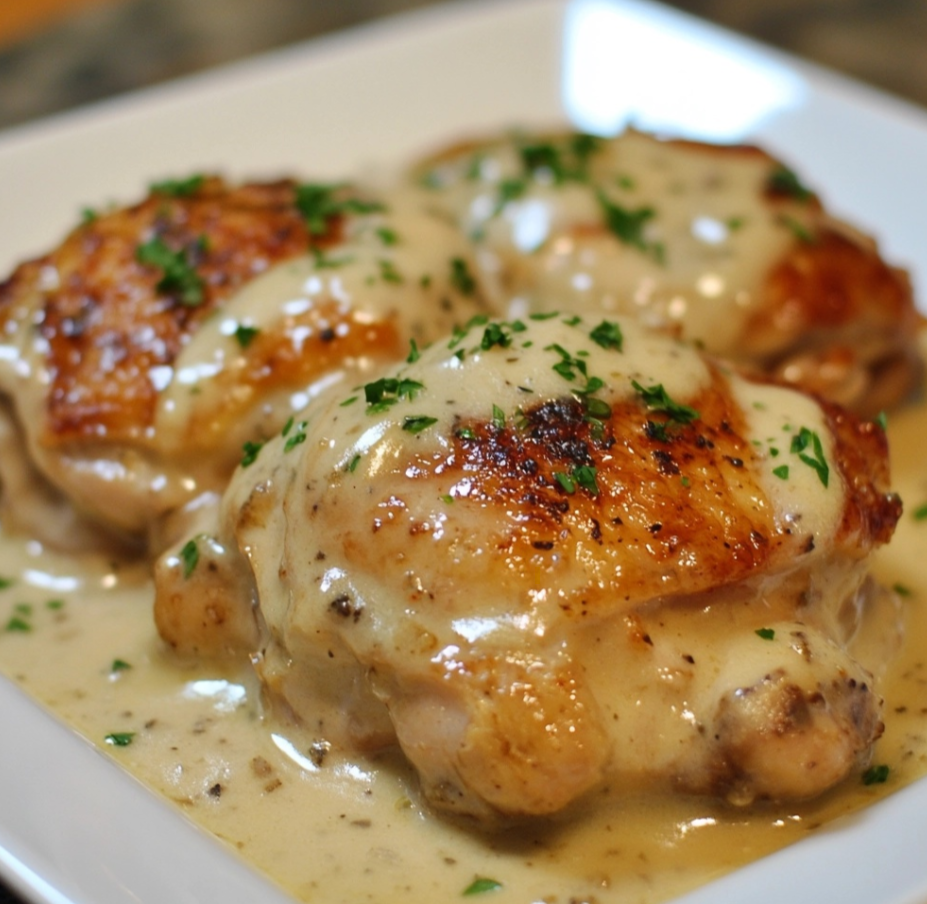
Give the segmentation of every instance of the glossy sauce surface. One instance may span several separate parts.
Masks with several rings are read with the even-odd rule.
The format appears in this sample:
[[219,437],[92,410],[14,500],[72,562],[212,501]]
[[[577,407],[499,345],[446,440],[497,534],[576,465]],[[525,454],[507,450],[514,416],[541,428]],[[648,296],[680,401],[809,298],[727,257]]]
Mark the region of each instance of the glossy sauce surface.
[[431,816],[418,801],[414,783],[402,764],[386,758],[350,762],[339,759],[322,745],[295,746],[284,727],[263,716],[250,669],[180,661],[159,643],[151,621],[151,590],[142,568],[112,568],[106,561],[56,556],[31,543],[5,537],[0,562],[0,670],[158,792],[301,900],[394,902],[456,898],[479,876],[502,883],[491,897],[499,901],[589,901],[613,895],[640,902],[663,901],[761,855],[799,840],[832,819],[855,810],[921,776],[927,769],[927,741],[922,730],[927,694],[923,673],[927,665],[927,581],[918,565],[927,525],[914,514],[927,498],[927,482],[918,459],[918,439],[927,428],[927,404],[895,414],[890,424],[895,485],[909,507],[891,544],[877,553],[875,575],[902,595],[907,640],[884,680],[886,732],[876,746],[875,764],[889,766],[887,782],[868,786],[854,780],[812,805],[750,812],[717,806],[702,798],[653,796],[615,788],[584,813],[538,828],[485,836]]

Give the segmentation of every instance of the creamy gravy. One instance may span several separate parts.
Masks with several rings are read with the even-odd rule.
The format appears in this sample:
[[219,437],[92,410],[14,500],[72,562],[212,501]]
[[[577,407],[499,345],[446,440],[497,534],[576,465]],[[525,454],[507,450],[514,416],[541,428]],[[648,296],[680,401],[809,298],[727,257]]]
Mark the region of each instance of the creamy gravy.
[[4,537],[0,551],[0,574],[9,585],[0,590],[0,670],[129,770],[300,900],[334,902],[446,900],[456,898],[480,875],[502,883],[492,894],[493,901],[554,902],[603,900],[619,893],[623,901],[663,901],[751,860],[799,840],[830,821],[897,790],[927,772],[927,680],[927,607],[927,578],[920,567],[927,524],[913,515],[927,500],[927,477],[918,449],[927,428],[927,402],[895,414],[889,424],[895,485],[908,506],[891,545],[877,553],[876,574],[885,585],[901,588],[908,638],[884,682],[886,732],[876,747],[874,762],[890,767],[887,782],[868,786],[855,779],[813,804],[745,812],[715,805],[710,800],[625,793],[596,807],[595,812],[541,828],[484,836],[434,818],[419,804],[411,774],[397,761],[346,762],[320,747],[296,750],[285,729],[262,718],[258,693],[248,669],[177,660],[159,642],[151,620],[151,589],[143,569],[54,555],[33,542]]

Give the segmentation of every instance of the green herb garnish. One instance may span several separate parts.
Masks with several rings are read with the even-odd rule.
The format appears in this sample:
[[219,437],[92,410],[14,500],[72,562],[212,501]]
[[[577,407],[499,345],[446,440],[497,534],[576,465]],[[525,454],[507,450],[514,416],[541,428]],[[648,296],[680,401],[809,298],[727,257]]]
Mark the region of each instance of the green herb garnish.
[[403,430],[414,434],[418,434],[439,421],[436,417],[421,415],[413,415],[404,417],[402,425]]
[[[797,435],[793,436],[790,448],[791,452],[798,455],[799,459],[813,469],[817,474],[822,484],[827,488],[829,481],[829,467],[824,456],[823,445],[817,433],[803,426]],[[810,448],[811,452],[806,451]]]
[[756,635],[765,640],[773,640],[775,636],[775,632],[774,629],[768,628],[760,628],[755,631]]
[[466,296],[472,296],[476,289],[476,281],[470,272],[466,261],[462,258],[453,258],[451,261],[451,273],[450,277],[451,283],[460,293]]
[[[189,250],[173,251],[158,237],[136,247],[136,260],[142,264],[160,269],[163,275],[156,285],[157,291],[174,296],[183,306],[192,307],[200,305],[204,300],[204,284],[191,262],[191,254]],[[200,239],[199,244],[201,249],[204,245],[205,239]]]
[[240,324],[237,325],[234,333],[234,337],[242,349],[247,348],[259,333],[260,329],[256,327],[247,325]]
[[862,775],[862,783],[867,786],[875,784],[882,784],[886,782],[889,776],[890,768],[887,764],[878,764],[869,767]]
[[667,414],[672,422],[679,424],[688,424],[700,418],[699,412],[691,407],[677,402],[670,397],[662,384],[656,384],[646,388],[636,380],[632,380],[632,386],[638,392],[649,409]]
[[167,195],[175,197],[187,197],[196,193],[202,186],[205,180],[205,176],[197,174],[183,179],[169,179],[156,182],[151,184],[149,188],[152,193]]
[[463,891],[463,895],[475,895],[497,890],[502,888],[502,883],[490,878],[484,877],[476,877],[470,885]]
[[785,195],[799,201],[806,202],[814,197],[814,193],[805,186],[794,171],[784,165],[780,165],[770,173],[767,179],[767,186],[768,190],[781,195]]
[[188,541],[181,549],[179,555],[183,568],[183,576],[186,580],[191,576],[197,565],[199,560],[199,549],[195,538]]
[[600,324],[591,331],[590,338],[600,346],[605,349],[614,349],[618,351],[622,351],[623,337],[619,324],[603,320]]
[[240,467],[247,467],[254,463],[263,446],[263,442],[256,442],[248,441],[243,444],[243,456],[240,462]]
[[313,236],[321,236],[327,232],[329,219],[349,213],[366,214],[385,210],[384,205],[379,202],[364,200],[356,196],[338,197],[345,187],[340,184],[302,184],[296,188],[295,206],[304,218],[308,232]]
[[106,735],[104,739],[105,743],[113,746],[124,747],[129,746],[133,741],[135,736],[135,732],[115,732]]

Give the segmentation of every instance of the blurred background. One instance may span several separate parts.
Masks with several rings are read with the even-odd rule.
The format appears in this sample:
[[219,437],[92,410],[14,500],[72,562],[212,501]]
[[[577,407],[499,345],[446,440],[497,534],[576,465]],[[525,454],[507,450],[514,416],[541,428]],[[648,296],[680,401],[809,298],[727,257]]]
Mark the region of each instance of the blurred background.
[[[275,48],[406,11],[453,2],[494,2],[490,0],[0,0],[0,131],[63,110],[175,78]],[[668,0],[673,6],[872,85],[927,108],[927,0]],[[18,901],[0,886],[0,904]]]
[[[440,5],[450,0],[0,0],[0,129],[64,109],[407,10]],[[923,0],[669,0],[673,6],[854,77],[927,107],[927,2]],[[455,0],[459,2],[489,2],[493,0]]]

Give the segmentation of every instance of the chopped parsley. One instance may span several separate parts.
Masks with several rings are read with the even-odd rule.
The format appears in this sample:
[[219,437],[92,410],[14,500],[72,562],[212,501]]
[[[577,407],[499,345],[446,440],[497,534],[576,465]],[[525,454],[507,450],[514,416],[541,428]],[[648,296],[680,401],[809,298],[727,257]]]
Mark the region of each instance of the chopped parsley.
[[243,445],[243,456],[240,462],[240,467],[247,467],[254,463],[258,456],[264,444],[261,442],[246,441]]
[[492,424],[496,429],[501,430],[505,428],[505,414],[503,410],[500,406],[493,404],[492,409]]
[[402,430],[415,434],[420,433],[439,421],[436,417],[421,415],[413,415],[404,417],[402,425]]
[[[180,304],[189,307],[199,306],[204,300],[204,282],[197,273],[191,260],[192,254],[191,249],[171,250],[161,238],[156,237],[136,248],[136,259],[139,263],[161,269],[162,275],[156,286],[157,291],[175,297]],[[197,244],[200,251],[205,247],[205,241],[202,237]]]
[[775,632],[774,629],[768,628],[760,628],[755,631],[755,634],[763,640],[773,640],[775,636]]
[[168,179],[152,183],[149,187],[152,193],[167,195],[174,197],[188,197],[198,192],[205,180],[204,175],[196,174],[183,179]]
[[12,615],[6,624],[4,630],[13,633],[29,633],[32,629],[32,625],[21,615]]
[[600,346],[605,349],[614,349],[618,351],[622,351],[623,337],[620,327],[617,323],[604,320],[590,332],[590,338]]
[[777,477],[783,480],[788,479],[789,475],[789,465],[782,465],[773,469],[773,474]]
[[796,173],[784,165],[778,165],[769,175],[767,179],[767,189],[773,193],[786,196],[805,203],[813,198],[815,194],[802,183]]
[[645,387],[636,380],[632,380],[632,385],[649,409],[668,415],[670,422],[678,424],[685,425],[697,420],[700,416],[697,410],[689,406],[679,403],[672,399],[666,391],[662,383],[653,385],[649,387]]
[[299,185],[296,189],[295,206],[303,217],[308,231],[313,236],[321,236],[327,232],[329,219],[349,213],[366,214],[385,210],[384,205],[378,202],[365,200],[355,196],[339,197],[344,187],[340,184],[320,184],[309,183]]
[[258,327],[241,324],[238,324],[233,334],[240,347],[243,349],[247,348],[260,332]]
[[113,673],[128,670],[132,668],[131,664],[122,659],[116,658],[113,661],[110,667],[110,672]]
[[596,479],[597,473],[595,466],[582,465],[574,467],[570,473],[560,472],[554,472],[553,476],[562,489],[569,495],[574,495],[578,486],[594,496],[600,494]]
[[815,471],[824,487],[828,487],[829,479],[829,467],[825,458],[822,443],[817,433],[803,426],[798,433],[792,437],[790,452],[798,455],[799,459]]
[[389,246],[393,246],[397,244],[399,240],[398,235],[393,229],[386,227],[380,227],[376,230],[376,234],[384,245]]
[[135,737],[135,732],[115,732],[106,735],[104,739],[105,743],[112,746],[123,747],[129,746],[133,741]]
[[401,399],[412,400],[417,392],[424,389],[424,384],[410,379],[383,378],[364,385],[364,392],[368,413],[379,413],[386,410]]
[[404,279],[402,275],[398,270],[393,262],[387,259],[380,259],[378,262],[380,277],[384,282],[391,284],[398,285],[403,283]]
[[462,892],[465,896],[480,894],[500,889],[504,886],[500,882],[491,878],[483,877],[476,877],[471,884]]
[[181,549],[179,555],[183,569],[183,578],[188,579],[196,568],[199,561],[199,550],[196,539],[192,538]]
[[[307,421],[301,421],[296,426],[296,432],[286,437],[283,450],[285,454],[297,446],[305,442],[307,437],[306,431],[307,425]],[[288,423],[287,433],[292,425]]]
[[802,223],[793,217],[783,215],[779,217],[779,222],[791,231],[794,236],[800,241],[805,244],[815,244],[816,240],[815,235]]
[[506,328],[504,324],[490,322],[485,328],[480,345],[481,349],[488,350],[496,346],[503,348],[508,348],[512,342],[512,335]]
[[357,466],[361,460],[361,455],[359,454],[355,454],[345,467],[345,472],[352,473],[356,470]]
[[450,277],[451,283],[463,296],[470,296],[474,294],[476,290],[476,281],[470,271],[466,261],[462,258],[451,258],[451,272]]
[[862,783],[867,786],[878,784],[884,784],[888,779],[890,772],[890,767],[886,764],[877,764],[869,767],[862,775]]
[[410,349],[406,359],[406,362],[411,364],[419,360],[420,356],[420,352],[415,339],[411,337],[410,342]]
[[912,516],[916,521],[922,521],[927,520],[927,502],[919,506],[913,511]]
[[12,586],[16,583],[15,579],[3,576],[0,576],[0,590],[5,590]]
[[597,197],[605,219],[605,224],[609,231],[623,243],[651,255],[658,263],[662,263],[664,253],[662,244],[648,241],[645,235],[646,224],[656,215],[652,207],[643,207],[632,210],[615,203],[600,192]]

